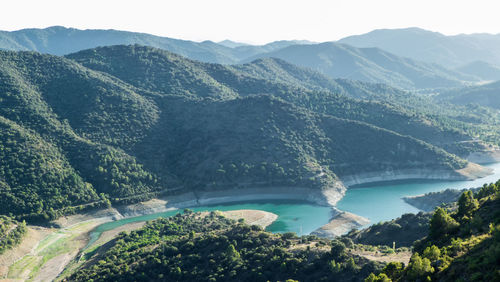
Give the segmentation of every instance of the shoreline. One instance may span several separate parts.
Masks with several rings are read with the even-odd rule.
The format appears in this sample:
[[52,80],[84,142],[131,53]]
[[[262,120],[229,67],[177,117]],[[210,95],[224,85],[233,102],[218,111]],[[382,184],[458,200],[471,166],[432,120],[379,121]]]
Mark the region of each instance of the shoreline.
[[[445,177],[439,172],[430,170],[417,172],[412,174],[403,174],[404,170],[385,172],[382,176],[376,172],[360,174],[355,178],[335,182],[333,187],[324,190],[301,187],[259,187],[196,192],[192,191],[176,195],[161,197],[133,204],[117,206],[84,214],[61,218],[56,221],[61,227],[68,226],[63,221],[69,218],[79,221],[97,219],[106,222],[181,209],[186,208],[253,201],[280,200],[289,200],[305,202],[317,205],[330,207],[332,211],[332,217],[329,223],[319,227],[315,232],[328,225],[340,215],[347,213],[336,208],[336,204],[344,195],[347,189],[354,185],[388,181],[421,180],[466,180],[482,177],[491,174],[491,170],[475,164],[470,164],[463,170],[467,172],[453,171],[447,171]],[[350,219],[353,227],[360,227],[368,223],[360,224],[360,222],[367,222],[362,217],[348,213],[349,215],[344,220]],[[438,178],[434,176],[440,174]]]
[[337,183],[336,187],[324,190],[298,187],[278,187],[252,188],[225,190],[193,192],[188,192],[178,195],[162,197],[139,203],[114,207],[123,218],[133,217],[138,216],[169,211],[177,209],[224,204],[253,201],[278,200],[289,200],[305,202],[322,206],[333,207],[345,194],[346,188]]
[[[72,251],[63,256],[59,256],[49,260],[43,269],[52,268],[51,274],[58,275],[62,261],[67,262],[74,259],[92,240],[92,234],[97,227],[104,223],[145,215],[192,207],[241,202],[275,200],[289,200],[305,202],[331,208],[332,214],[331,221],[310,233],[321,237],[332,238],[344,234],[352,229],[361,227],[369,223],[367,219],[351,213],[339,210],[334,206],[344,195],[349,186],[359,183],[377,182],[376,180],[388,181],[395,180],[407,180],[411,178],[427,179],[448,180],[461,180],[481,177],[491,173],[491,169],[487,169],[475,164],[470,164],[460,171],[447,171],[447,172],[424,170],[417,171],[413,170],[411,174],[403,170],[379,173],[375,172],[362,174],[336,181],[328,188],[323,190],[303,187],[258,187],[239,189],[229,189],[214,191],[191,191],[176,195],[160,197],[143,202],[128,205],[114,206],[109,208],[90,211],[85,213],[62,217],[52,222],[58,227],[50,236],[55,236],[58,230],[72,230],[80,234],[78,246],[74,246],[79,251]],[[266,225],[277,219],[273,216],[264,216],[262,224]],[[69,237],[65,240],[75,240]]]
[[455,181],[472,180],[484,177],[492,174],[492,169],[484,167],[474,163],[469,163],[466,167],[458,170],[447,171],[443,170],[421,169],[416,170],[414,169],[390,170],[364,173],[340,177],[344,185],[350,188],[351,186],[381,182],[412,180],[448,180]]

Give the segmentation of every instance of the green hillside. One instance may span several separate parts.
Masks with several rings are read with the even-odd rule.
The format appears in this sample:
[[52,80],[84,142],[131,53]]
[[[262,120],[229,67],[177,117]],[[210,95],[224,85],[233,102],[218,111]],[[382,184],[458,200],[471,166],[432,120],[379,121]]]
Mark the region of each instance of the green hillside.
[[360,281],[371,272],[379,269],[380,265],[349,253],[343,243],[339,241],[320,240],[312,236],[299,239],[294,233],[274,234],[263,231],[259,226],[250,226],[227,219],[215,212],[208,214],[193,213],[189,211],[185,214],[149,222],[144,228],[128,233],[123,233],[107,245],[108,249],[88,258],[83,265],[67,279],[74,281],[149,281]]
[[462,105],[469,104],[475,104],[495,109],[498,115],[498,110],[500,110],[500,81],[482,85],[463,88],[448,91],[440,93],[436,98],[439,100],[447,102],[454,104]]
[[[465,161],[425,142],[365,123],[326,115],[291,94],[296,93],[321,93],[256,78],[223,66],[189,61],[165,51],[152,50],[162,55],[149,62],[162,62],[145,69],[141,69],[151,48],[118,46],[110,49],[138,50],[120,65],[116,61],[129,52],[112,52],[98,60],[103,49],[87,51],[93,55],[87,60],[103,67],[97,71],[65,58],[29,52],[0,52],[0,114],[4,128],[1,144],[7,157],[2,158],[3,213],[34,220],[43,220],[93,207],[144,200],[172,190],[209,189],[224,189],[237,187],[283,185],[322,189],[333,186],[337,178],[355,173],[400,168],[433,169],[451,171],[465,167]],[[141,77],[143,70],[148,72],[150,80],[135,79],[132,72]],[[249,95],[259,93],[266,88],[271,95]],[[172,60],[174,67],[166,68]],[[211,89],[213,94],[205,95]]]
[[8,250],[14,247],[22,242],[23,238],[27,231],[25,222],[18,222],[6,216],[0,216],[0,255],[4,254]]
[[407,92],[385,85],[341,79],[334,80],[310,69],[298,67],[279,59],[260,59],[248,64],[228,66],[193,61],[160,49],[134,45],[103,47],[79,52],[66,56],[85,66],[99,71],[108,73],[134,86],[154,91],[161,95],[165,93],[226,99],[256,94],[270,94],[299,106],[307,108],[315,112],[323,113],[346,119],[362,121],[428,142],[461,156],[466,156],[477,147],[465,148],[460,141],[472,140],[473,136],[484,135],[486,131],[491,132],[490,127],[481,124],[496,123],[497,118],[480,110],[466,109],[455,107],[442,107],[429,98]]
[[[466,190],[460,197],[454,210],[437,208],[434,212],[430,221],[428,235],[424,238],[414,243],[414,253],[409,263],[406,267],[392,263],[385,267],[379,277],[380,279],[384,274],[394,281],[498,281],[500,277],[498,269],[500,242],[500,205],[499,192],[500,180],[495,183],[485,184],[475,193]],[[372,274],[367,281],[379,281]]]

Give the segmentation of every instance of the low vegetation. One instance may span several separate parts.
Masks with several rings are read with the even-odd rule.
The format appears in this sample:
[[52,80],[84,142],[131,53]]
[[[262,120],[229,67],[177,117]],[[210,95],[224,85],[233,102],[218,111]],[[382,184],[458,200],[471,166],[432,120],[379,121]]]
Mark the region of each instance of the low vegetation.
[[380,267],[378,264],[348,253],[344,242],[319,239],[313,236],[297,237],[294,233],[274,234],[269,233],[256,226],[249,226],[243,223],[230,220],[213,211],[207,216],[189,212],[185,214],[153,221],[140,230],[120,234],[104,253],[97,253],[82,267],[67,279],[73,281],[150,281],[155,280],[178,281],[283,281],[290,279],[301,281],[334,281],[359,280]]
[[26,224],[25,222],[18,222],[8,217],[4,216],[0,216],[0,255],[9,249],[10,249],[21,243],[23,237],[27,231]]
[[388,264],[378,275],[372,273],[365,281],[421,281],[429,280],[444,281],[498,281],[500,277],[498,270],[500,243],[500,180],[495,183],[487,184],[480,188],[478,192],[466,191],[459,198],[456,209],[449,210],[438,207],[431,217],[428,236],[414,243],[414,254],[407,266],[395,263]]
[[344,236],[357,243],[369,245],[382,245],[390,247],[411,247],[414,241],[424,238],[428,232],[431,214],[421,212],[417,214],[405,214],[398,218],[390,221],[377,223],[370,226],[370,227],[360,230],[353,230]]

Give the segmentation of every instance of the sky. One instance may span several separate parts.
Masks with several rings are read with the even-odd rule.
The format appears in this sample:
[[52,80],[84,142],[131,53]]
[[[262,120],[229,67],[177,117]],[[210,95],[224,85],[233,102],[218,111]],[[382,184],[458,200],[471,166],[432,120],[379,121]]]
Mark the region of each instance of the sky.
[[305,1],[287,0],[254,0],[250,1],[232,0],[184,0],[180,1],[160,0],[84,0],[3,0],[0,12],[0,29],[9,31],[27,28],[42,28],[57,25],[82,29],[114,29],[148,33],[156,35],[198,41],[208,40],[219,41],[226,39],[255,44],[263,44],[272,41],[298,39],[320,42],[337,40],[346,36],[365,33],[375,29],[418,27],[451,35],[463,33],[500,33],[500,0],[476,0],[472,1],[454,0],[309,0]]

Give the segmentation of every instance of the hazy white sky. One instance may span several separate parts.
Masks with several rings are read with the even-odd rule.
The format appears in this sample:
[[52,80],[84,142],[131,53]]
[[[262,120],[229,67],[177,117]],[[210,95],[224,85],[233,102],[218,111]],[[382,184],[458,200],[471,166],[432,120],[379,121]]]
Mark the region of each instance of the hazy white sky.
[[500,34],[500,0],[418,0],[414,1],[402,0],[309,0],[305,1],[285,0],[184,0],[180,1],[156,0],[84,0],[3,0],[1,4],[0,17],[0,30],[15,30],[32,27],[42,28],[55,25],[85,29],[114,29],[145,32],[157,35],[198,41],[207,40],[219,41],[225,39],[254,43],[263,43],[284,39],[305,39],[315,41],[327,41],[336,40],[348,35],[364,33],[379,28],[389,28],[418,27],[447,34],[472,33],[482,32]]

